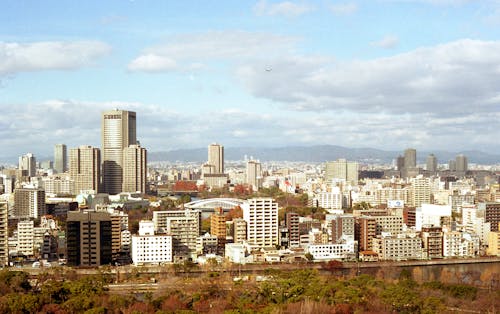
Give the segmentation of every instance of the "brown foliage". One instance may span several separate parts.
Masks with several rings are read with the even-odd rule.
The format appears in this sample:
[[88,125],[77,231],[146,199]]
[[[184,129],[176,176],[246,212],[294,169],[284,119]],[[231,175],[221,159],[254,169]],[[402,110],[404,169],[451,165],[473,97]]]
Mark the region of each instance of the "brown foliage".
[[122,310],[124,314],[151,314],[155,313],[155,310],[153,306],[149,304],[142,302],[135,302],[126,309]]
[[182,310],[188,308],[186,304],[180,299],[178,295],[173,294],[163,301],[161,305],[161,310],[169,312],[174,312],[178,310]]
[[232,209],[226,214],[226,220],[229,221],[230,221],[236,218],[241,218],[243,217],[243,213],[241,207],[239,206],[237,206]]
[[190,191],[197,192],[198,190],[198,188],[196,184],[196,181],[176,181],[172,189],[174,191]]

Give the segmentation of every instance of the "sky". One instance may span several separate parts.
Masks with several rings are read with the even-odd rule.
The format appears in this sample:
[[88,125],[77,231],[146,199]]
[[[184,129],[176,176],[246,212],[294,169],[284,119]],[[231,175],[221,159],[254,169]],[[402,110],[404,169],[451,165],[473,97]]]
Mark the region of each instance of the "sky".
[[0,0],[0,162],[30,152],[38,156],[52,156],[55,143],[65,143],[69,148],[85,145],[101,146],[101,111],[115,108],[137,112],[138,139],[150,152],[204,147],[215,141],[229,147],[254,147],[332,145],[398,150],[413,147],[419,150],[447,150],[453,152],[476,150],[500,154],[500,0],[395,0],[343,1],[325,0],[273,1],[269,0],[247,1],[155,1],[151,0],[61,1]]

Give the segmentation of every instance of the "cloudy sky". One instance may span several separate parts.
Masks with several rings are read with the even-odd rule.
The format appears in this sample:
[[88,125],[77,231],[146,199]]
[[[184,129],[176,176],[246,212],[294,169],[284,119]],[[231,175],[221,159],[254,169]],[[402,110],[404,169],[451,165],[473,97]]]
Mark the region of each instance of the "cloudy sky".
[[412,147],[419,149],[459,151],[473,149],[500,153],[500,0],[388,0],[344,1],[326,0],[271,1],[150,1],[133,0],[80,1],[36,1],[2,0],[0,13],[0,161],[29,152],[39,156],[51,156],[55,143],[64,143],[71,147],[86,145],[100,146],[100,112],[112,108],[137,111],[138,136],[143,146],[153,151],[203,147],[212,142],[219,142],[227,146],[276,146],[328,144],[396,150]]

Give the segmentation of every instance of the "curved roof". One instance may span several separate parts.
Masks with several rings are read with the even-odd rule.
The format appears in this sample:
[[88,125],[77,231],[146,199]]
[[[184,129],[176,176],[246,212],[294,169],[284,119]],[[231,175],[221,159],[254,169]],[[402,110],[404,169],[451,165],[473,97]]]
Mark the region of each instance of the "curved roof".
[[196,209],[202,209],[222,207],[224,209],[231,209],[237,206],[241,206],[245,201],[245,200],[233,198],[211,198],[209,199],[205,199],[193,201],[185,204],[184,205],[185,208]]

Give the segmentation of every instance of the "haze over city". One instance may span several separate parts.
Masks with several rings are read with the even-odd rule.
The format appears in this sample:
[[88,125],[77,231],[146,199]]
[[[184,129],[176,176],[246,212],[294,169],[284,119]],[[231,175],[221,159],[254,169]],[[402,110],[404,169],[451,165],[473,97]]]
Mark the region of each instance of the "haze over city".
[[498,154],[500,87],[496,83],[500,77],[500,4],[496,1],[417,1],[219,1],[215,2],[175,1],[91,1],[80,3],[3,1],[0,16],[0,125],[1,161],[30,151],[40,156],[51,156],[54,144],[65,142],[70,147],[100,144],[100,112],[114,108],[136,111],[138,115],[138,135],[150,152],[203,147],[215,141],[224,143],[226,147],[254,146],[259,147],[330,144],[352,147],[370,147],[398,151],[408,147],[429,151],[438,149],[451,151],[478,150]]

